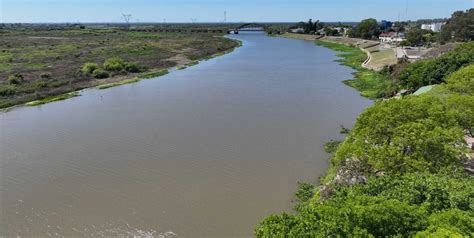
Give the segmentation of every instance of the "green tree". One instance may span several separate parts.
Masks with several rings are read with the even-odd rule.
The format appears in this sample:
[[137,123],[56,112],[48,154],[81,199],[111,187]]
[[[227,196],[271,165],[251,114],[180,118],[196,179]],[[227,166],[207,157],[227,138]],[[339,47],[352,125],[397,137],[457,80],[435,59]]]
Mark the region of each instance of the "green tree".
[[429,40],[432,40],[427,38],[427,34],[430,34],[430,31],[417,28],[407,31],[406,38],[411,44],[412,45],[422,45]]
[[114,57],[109,59],[104,62],[104,69],[108,71],[120,71],[124,69],[126,64],[125,63],[122,59],[118,57]]
[[462,94],[470,95],[474,95],[474,64],[472,64],[468,66],[463,68],[449,76],[446,81],[448,89],[454,92]]
[[88,62],[90,63],[85,63],[82,68],[81,70],[83,73],[89,75],[87,74],[92,74],[94,71],[95,70],[99,68],[99,67],[96,63],[92,63]]
[[355,37],[366,39],[373,39],[377,37],[380,33],[380,27],[375,19],[366,19],[362,21],[361,21],[352,32],[354,38]]
[[109,72],[106,71],[101,69],[97,69],[93,71],[93,77],[97,79],[101,79],[108,78],[110,76]]
[[464,66],[474,63],[474,42],[469,42],[461,45],[449,53],[435,59],[423,60],[418,61],[410,65],[401,72],[400,73],[398,79],[402,87],[415,90],[423,86],[443,83],[448,76]]
[[448,41],[452,40],[459,41],[470,41],[474,39],[474,7],[465,12],[461,11],[458,11],[454,13],[449,21],[443,28],[441,33],[441,37],[442,41]]

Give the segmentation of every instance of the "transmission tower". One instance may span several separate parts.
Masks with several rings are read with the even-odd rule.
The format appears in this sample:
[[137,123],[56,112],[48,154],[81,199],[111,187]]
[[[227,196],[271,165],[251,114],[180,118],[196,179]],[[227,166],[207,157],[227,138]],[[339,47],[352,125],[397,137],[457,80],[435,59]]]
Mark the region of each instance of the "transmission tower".
[[197,19],[198,18],[192,18],[190,19],[192,23],[196,23]]
[[130,14],[122,14],[123,17],[125,21],[125,29],[128,30],[130,26],[130,22],[132,15]]
[[224,11],[224,18],[223,22],[226,22],[227,20],[227,11]]

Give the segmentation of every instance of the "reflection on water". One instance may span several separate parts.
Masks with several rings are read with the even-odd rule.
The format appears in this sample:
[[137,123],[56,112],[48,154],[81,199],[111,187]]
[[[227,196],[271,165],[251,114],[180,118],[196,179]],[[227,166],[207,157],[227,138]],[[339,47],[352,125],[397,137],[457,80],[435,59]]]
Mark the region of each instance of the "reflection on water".
[[291,209],[291,200],[297,181],[313,181],[327,169],[327,156],[321,147],[325,141],[342,137],[338,133],[340,124],[351,126],[356,116],[371,103],[340,82],[351,77],[351,70],[333,62],[335,54],[310,42],[267,37],[261,34],[244,33],[233,37],[244,41],[244,46],[233,53],[163,77],[105,90],[87,90],[79,97],[38,107],[20,108],[0,115],[0,192],[1,206],[0,235],[77,236],[100,236],[129,235],[179,237],[214,236],[250,236],[256,223],[269,214]]

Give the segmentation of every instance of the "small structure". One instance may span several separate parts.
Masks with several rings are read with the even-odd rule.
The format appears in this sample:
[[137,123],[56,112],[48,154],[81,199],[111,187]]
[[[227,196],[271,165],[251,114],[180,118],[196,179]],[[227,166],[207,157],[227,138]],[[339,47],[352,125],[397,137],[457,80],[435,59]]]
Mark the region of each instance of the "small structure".
[[442,28],[445,24],[444,22],[438,22],[434,23],[428,24],[423,24],[421,25],[421,29],[426,30],[430,30],[434,32],[440,32]]
[[383,43],[394,44],[402,42],[405,38],[404,34],[402,33],[391,32],[387,32],[379,35],[379,40]]
[[297,28],[289,30],[292,32],[290,33],[300,33],[298,34],[304,33],[304,29],[302,28]]
[[392,27],[393,23],[391,21],[383,20],[381,22],[381,26],[383,30],[386,30]]
[[425,86],[420,88],[414,93],[412,94],[417,96],[420,95],[425,94],[431,91],[436,85],[427,85],[429,86]]

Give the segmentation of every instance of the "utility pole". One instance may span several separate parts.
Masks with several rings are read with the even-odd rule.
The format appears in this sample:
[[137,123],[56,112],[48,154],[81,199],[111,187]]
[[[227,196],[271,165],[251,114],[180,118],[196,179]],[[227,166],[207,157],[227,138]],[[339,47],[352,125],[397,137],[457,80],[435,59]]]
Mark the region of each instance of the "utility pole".
[[406,21],[408,21],[408,0],[406,0],[406,2],[405,15]]
[[122,14],[123,17],[125,21],[125,29],[128,30],[129,30],[130,24],[130,20],[132,16],[131,14]]

